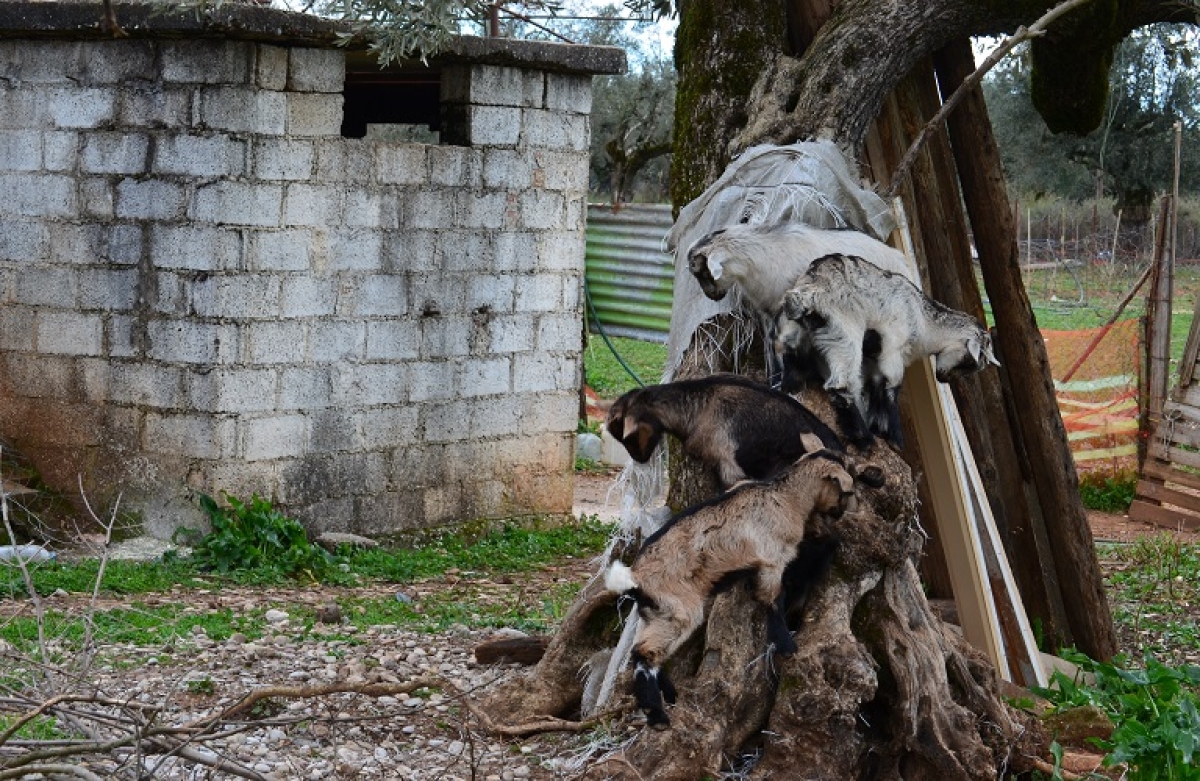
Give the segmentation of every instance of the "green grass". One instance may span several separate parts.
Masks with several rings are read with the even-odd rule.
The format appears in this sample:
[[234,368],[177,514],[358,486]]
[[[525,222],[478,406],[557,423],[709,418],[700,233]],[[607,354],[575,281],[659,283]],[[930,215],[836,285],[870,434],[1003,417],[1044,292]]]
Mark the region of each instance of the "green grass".
[[[390,625],[421,632],[443,631],[456,624],[477,628],[509,627],[532,633],[544,633],[559,623],[583,585],[576,583],[563,583],[532,593],[515,585],[511,590],[511,595],[498,597],[491,591],[469,582],[462,582],[453,586],[439,589],[419,597],[412,602],[403,602],[391,596],[379,598],[348,598],[338,601],[350,625],[363,629],[371,626]],[[311,629],[313,617],[304,614],[299,616]]]
[[[33,740],[58,740],[72,737],[71,733],[65,732],[56,719],[48,716],[38,716],[23,724],[20,728],[16,730],[12,737],[16,739]],[[0,732],[7,731],[19,719],[15,716],[0,716]]]
[[[393,624],[421,631],[441,631],[456,623],[479,627],[513,626],[528,631],[545,631],[559,620],[578,592],[579,584],[560,584],[534,592],[515,586],[509,599],[486,596],[479,579],[530,572],[567,557],[587,557],[598,554],[607,544],[612,528],[586,516],[577,523],[541,529],[509,524],[481,538],[465,533],[446,534],[409,547],[345,551],[335,558],[341,583],[415,583],[456,570],[460,581],[449,588],[439,588],[409,604],[393,597],[342,600],[343,613],[354,627]],[[202,627],[209,638],[220,643],[238,631],[251,640],[261,637],[265,622],[262,615],[270,606],[235,614],[231,609],[197,610],[183,592],[200,588],[211,589],[225,583],[295,583],[274,567],[219,575],[199,570],[195,562],[177,558],[167,562],[109,562],[101,588],[104,595],[135,595],[174,590],[180,596],[166,604],[149,604],[135,599],[127,606],[95,612],[93,633],[98,644],[162,645],[164,664],[178,639],[191,637],[195,627]],[[97,561],[68,564],[43,564],[32,571],[36,590],[43,595],[58,589],[76,593],[91,593],[98,569]],[[80,608],[68,614],[49,603],[42,627],[57,654],[67,655],[84,640],[85,626]],[[0,623],[0,638],[26,654],[36,651],[39,626],[32,615],[24,613]],[[24,601],[25,590],[17,569],[4,569],[6,587],[0,598]],[[282,606],[292,615],[292,625],[311,629],[317,621],[311,609]]]
[[467,535],[453,534],[407,549],[372,549],[352,552],[344,559],[352,572],[364,578],[401,583],[439,575],[448,569],[455,568],[469,575],[486,575],[527,571],[542,567],[548,562],[567,555],[588,555],[601,551],[606,544],[611,528],[592,519],[585,518],[580,523],[535,531],[512,524],[476,540]]
[[[483,537],[464,533],[446,534],[406,548],[382,548],[344,551],[337,558],[339,576],[331,582],[347,584],[363,579],[402,583],[435,576],[453,568],[483,575],[527,571],[544,566],[546,562],[568,555],[586,555],[604,549],[610,530],[608,526],[588,518],[576,523],[541,530],[510,523]],[[211,588],[223,583],[245,585],[275,585],[295,582],[275,568],[233,571],[225,574],[202,571],[189,559],[169,558],[165,561],[141,562],[109,561],[100,588],[104,595],[132,595],[165,591],[177,586],[184,589]],[[46,563],[31,569],[35,588],[42,595],[60,589],[73,593],[90,593],[98,571],[98,561],[87,560],[76,563]],[[0,599],[23,599],[26,591],[18,568],[11,566],[0,569]]]
[[[625,392],[637,388],[638,384],[621,365],[603,339],[597,334],[589,334],[584,354],[584,365],[587,384],[602,398],[615,399]],[[614,349],[645,385],[660,383],[666,361],[666,345],[619,337],[609,337]]]
[[[109,594],[134,594],[168,590],[174,586],[187,584],[200,574],[191,564],[181,560],[145,562],[115,561],[107,562],[102,589]],[[43,564],[32,569],[34,585],[39,593],[47,594],[59,589],[74,593],[91,592],[100,566],[98,560],[90,559],[70,564]],[[24,598],[26,591],[20,570],[12,563],[5,563],[0,569],[0,599]]]

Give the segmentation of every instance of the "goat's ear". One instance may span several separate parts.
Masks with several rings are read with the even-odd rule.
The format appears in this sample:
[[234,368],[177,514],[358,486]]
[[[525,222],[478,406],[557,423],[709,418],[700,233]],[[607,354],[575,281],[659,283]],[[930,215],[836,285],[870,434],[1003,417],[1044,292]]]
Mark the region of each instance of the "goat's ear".
[[995,356],[992,346],[992,340],[990,334],[985,333],[982,340],[983,356],[987,363],[991,365],[1000,366],[1001,364]]
[[623,418],[623,426],[619,438],[623,441],[632,439],[637,432],[640,424],[639,418],[635,415],[628,415]]
[[806,453],[814,453],[824,448],[824,443],[813,432],[802,432],[800,436],[801,443]]
[[852,493],[854,490],[854,478],[848,472],[843,469],[838,469],[831,478],[836,481],[843,494]]
[[647,461],[658,444],[659,434],[657,427],[647,422],[639,422],[636,427],[636,440],[627,440],[625,444],[628,450],[631,441],[636,442],[636,452],[631,452],[635,459],[643,463]]
[[625,416],[625,411],[627,406],[625,396],[615,402],[606,415],[605,426],[609,433],[617,439],[623,438],[623,431]]
[[720,280],[723,274],[723,262],[719,255],[709,253],[707,257],[707,267],[710,275],[714,281]]
[[801,301],[801,297],[798,291],[792,290],[785,294],[784,298],[782,311],[788,319],[795,320],[800,320],[805,314]]

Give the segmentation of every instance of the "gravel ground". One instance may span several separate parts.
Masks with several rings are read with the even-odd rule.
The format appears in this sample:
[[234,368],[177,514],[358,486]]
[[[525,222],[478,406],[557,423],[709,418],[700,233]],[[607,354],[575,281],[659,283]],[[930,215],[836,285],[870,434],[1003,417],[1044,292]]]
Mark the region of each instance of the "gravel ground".
[[[270,779],[376,778],[381,779],[559,779],[577,775],[583,739],[568,734],[509,741],[486,737],[462,699],[519,671],[516,665],[478,665],[472,651],[482,640],[522,634],[514,630],[472,630],[458,624],[443,633],[416,633],[385,624],[358,630],[346,624],[292,625],[286,591],[238,589],[221,591],[221,605],[241,604],[248,610],[275,604],[265,615],[265,636],[250,642],[240,633],[220,642],[208,638],[201,628],[167,646],[106,645],[79,688],[118,701],[159,707],[156,724],[180,725],[217,714],[251,691],[272,685],[292,688],[371,684],[403,690],[413,681],[432,680],[431,687],[372,696],[338,692],[314,697],[276,696],[227,721],[193,746],[209,759],[223,758]],[[217,771],[191,760],[153,755],[140,759],[149,779],[227,779],[247,776]],[[345,590],[306,587],[293,595],[295,609],[331,602]],[[121,760],[91,758],[85,765],[102,777],[117,777]],[[81,600],[68,607],[51,597],[55,608],[83,607]],[[109,707],[116,715],[129,708]]]
[[[200,634],[180,641],[173,656],[186,664],[160,665],[154,649],[128,647],[112,649],[123,662],[101,670],[94,680],[101,692],[126,692],[139,702],[164,706],[159,722],[185,723],[228,706],[242,693],[264,686],[315,686],[324,684],[399,683],[432,676],[449,684],[439,691],[427,690],[374,697],[337,693],[309,699],[276,698],[245,725],[245,731],[204,742],[201,750],[231,759],[259,773],[279,779],[371,778],[390,779],[479,779],[554,778],[564,775],[562,742],[507,743],[482,737],[461,705],[452,699],[454,691],[472,691],[512,672],[508,669],[476,666],[471,649],[488,634],[461,629],[444,634],[422,635],[386,626],[372,627],[358,634],[361,646],[341,638],[345,630],[337,629],[339,640],[290,631],[285,619],[275,625],[271,636],[253,644],[237,635],[219,644]],[[211,777],[208,770],[186,760],[148,758],[145,763],[155,779],[234,778],[221,772]],[[113,771],[116,765],[95,769]]]

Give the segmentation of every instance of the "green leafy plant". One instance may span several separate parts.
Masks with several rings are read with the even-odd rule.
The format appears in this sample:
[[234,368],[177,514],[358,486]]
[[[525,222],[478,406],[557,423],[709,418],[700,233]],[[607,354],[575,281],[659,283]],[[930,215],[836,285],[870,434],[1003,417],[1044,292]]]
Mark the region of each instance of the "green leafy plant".
[[1085,507],[1096,510],[1113,513],[1126,513],[1134,497],[1138,478],[1136,470],[1130,469],[1121,470],[1101,470],[1080,474],[1080,496]]
[[1120,657],[1112,663],[1096,662],[1080,652],[1064,650],[1062,656],[1092,676],[1093,682],[1086,684],[1059,671],[1052,674],[1050,688],[1033,688],[1035,693],[1047,699],[1059,710],[1088,705],[1102,708],[1113,722],[1115,729],[1109,740],[1092,739],[1107,753],[1105,766],[1124,764],[1130,769],[1124,777],[1132,781],[1200,781],[1200,716],[1197,693],[1200,688],[1200,666],[1188,664],[1173,669],[1147,656],[1144,669],[1127,667]]
[[193,559],[199,568],[213,570],[223,574],[238,570],[264,569],[292,576],[304,575],[314,580],[321,580],[333,569],[334,559],[329,553],[310,542],[302,525],[296,520],[286,516],[274,508],[269,500],[255,494],[248,503],[227,494],[222,495],[229,507],[223,507],[207,494],[199,494],[200,506],[210,519],[212,530],[195,544]]
[[215,693],[217,687],[211,677],[205,676],[206,677],[195,679],[191,679],[186,682],[187,691],[192,694],[201,695],[210,695]]

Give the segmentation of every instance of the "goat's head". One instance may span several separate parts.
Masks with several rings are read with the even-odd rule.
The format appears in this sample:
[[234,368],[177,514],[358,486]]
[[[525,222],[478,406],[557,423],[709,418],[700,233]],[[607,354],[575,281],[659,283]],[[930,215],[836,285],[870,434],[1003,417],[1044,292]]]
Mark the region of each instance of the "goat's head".
[[774,350],[782,362],[784,371],[783,390],[793,392],[804,386],[807,382],[817,380],[828,370],[824,368],[824,359],[814,348],[812,338],[813,333],[827,324],[820,314],[808,310],[801,294],[793,289],[785,296],[775,322]]
[[724,271],[724,261],[727,254],[720,245],[720,237],[725,231],[721,229],[704,236],[689,249],[687,256],[689,269],[701,287],[706,296],[713,300],[722,300],[728,292],[728,287],[720,282]]
[[664,429],[661,421],[641,404],[641,389],[636,389],[626,393],[616,400],[606,416],[606,427],[609,433],[622,444],[633,459],[640,463],[647,463],[661,440]]
[[990,365],[1000,365],[993,352],[990,334],[976,322],[972,321],[967,328],[967,335],[935,354],[935,375],[939,381],[944,382],[979,371]]
[[[851,458],[822,448],[805,453],[797,464],[796,469],[808,469],[811,476],[816,478],[817,485],[813,508],[814,512],[820,513],[836,519],[857,509],[856,483],[860,482],[871,487],[878,488],[884,484],[884,473],[878,466],[870,465],[863,467]],[[820,442],[805,442],[806,447],[816,447]],[[806,434],[801,437],[810,437],[815,438],[812,434]]]

